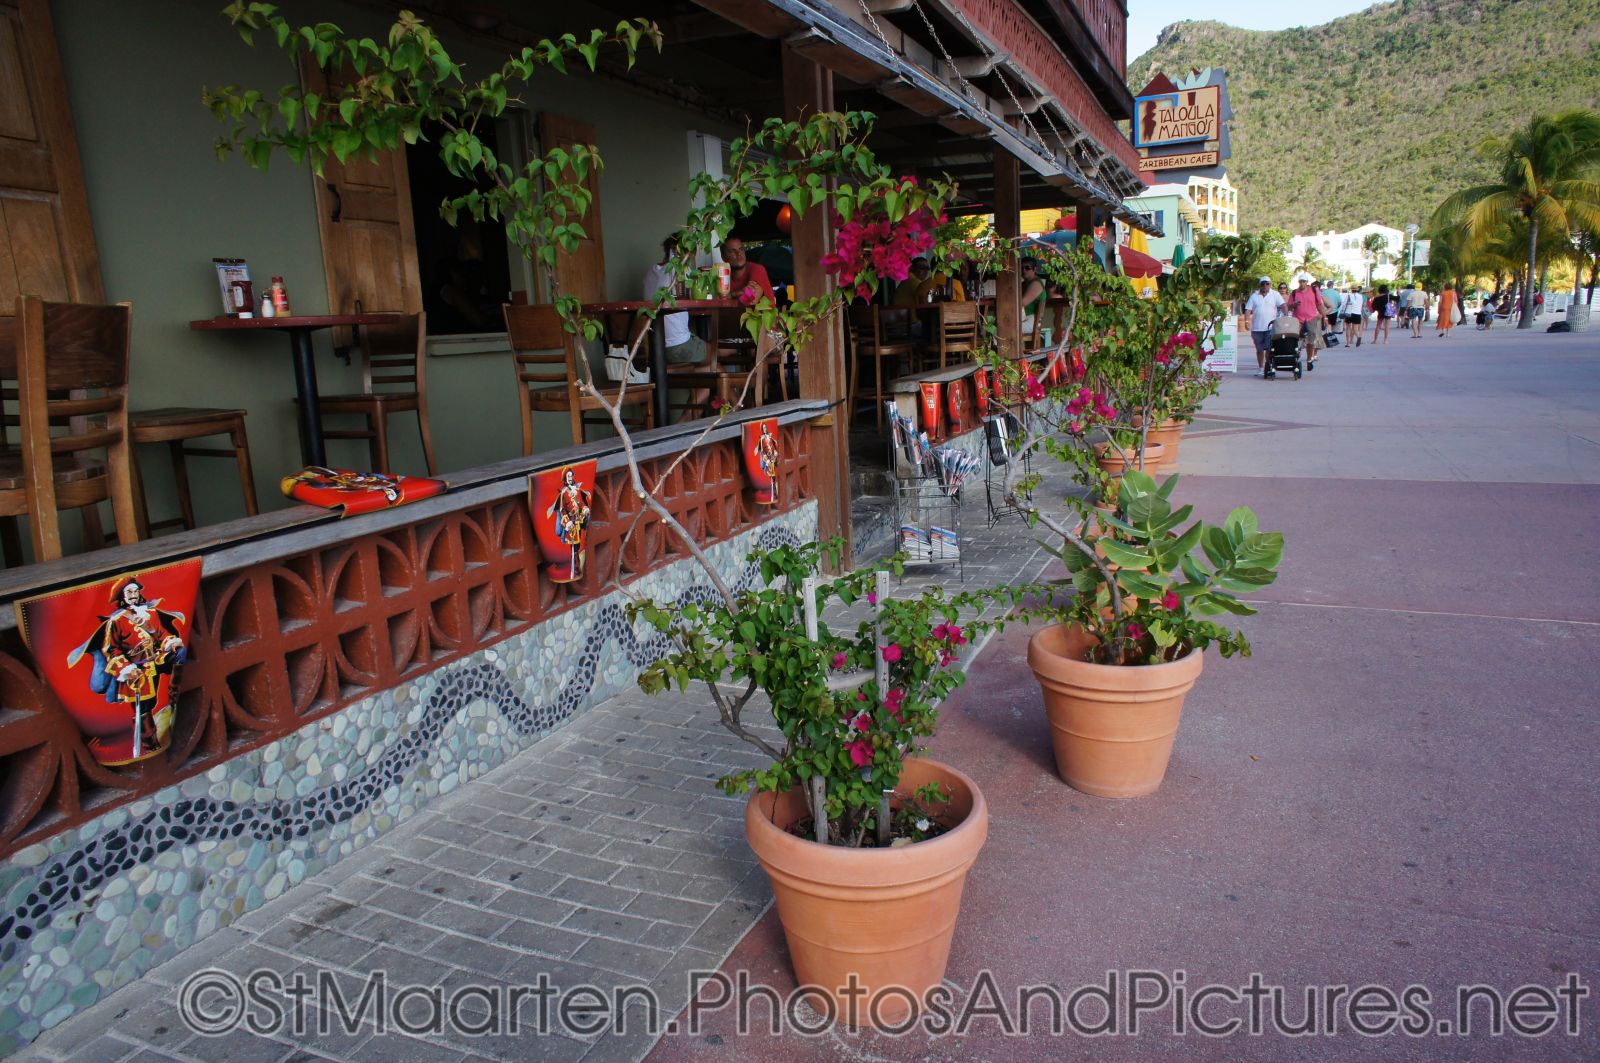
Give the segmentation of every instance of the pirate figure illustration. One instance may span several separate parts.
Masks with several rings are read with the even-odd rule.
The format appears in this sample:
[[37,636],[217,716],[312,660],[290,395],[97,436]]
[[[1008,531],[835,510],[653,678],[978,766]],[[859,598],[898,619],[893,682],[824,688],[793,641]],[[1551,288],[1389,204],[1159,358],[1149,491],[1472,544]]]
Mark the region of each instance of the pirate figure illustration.
[[562,485],[554,501],[546,512],[546,517],[554,517],[556,535],[571,551],[571,573],[574,580],[582,576],[584,564],[584,538],[591,514],[591,492],[583,490],[579,484],[572,469],[568,468],[562,472]]
[[84,643],[67,656],[69,669],[88,654],[94,667],[89,679],[90,689],[110,703],[123,705],[131,716],[131,763],[160,752],[167,744],[173,723],[172,684],[178,666],[185,659],[185,646],[177,625],[186,622],[182,614],[159,609],[160,599],[147,601],[138,578],[129,575],[114,582],[110,596],[111,611]]
[[381,492],[389,505],[396,505],[401,499],[400,483],[396,478],[383,474],[330,469],[325,467],[308,466],[300,472],[284,480],[284,493],[289,495],[289,489],[297,482],[309,488],[341,492],[360,493],[371,491]]
[[769,479],[776,480],[779,463],[779,449],[777,441],[771,434],[770,424],[763,422],[760,429],[761,434],[756,443],[757,458],[762,470]]

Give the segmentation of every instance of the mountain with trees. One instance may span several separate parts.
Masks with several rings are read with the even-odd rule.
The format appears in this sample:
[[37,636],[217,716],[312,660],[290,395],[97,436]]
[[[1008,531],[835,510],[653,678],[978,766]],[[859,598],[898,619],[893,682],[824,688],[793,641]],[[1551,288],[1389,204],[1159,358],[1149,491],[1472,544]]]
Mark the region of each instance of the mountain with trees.
[[1495,180],[1496,165],[1474,150],[1486,136],[1509,136],[1536,114],[1600,105],[1600,0],[1396,0],[1315,27],[1253,32],[1212,21],[1184,21],[1165,28],[1154,48],[1128,64],[1128,84],[1137,93],[1157,70],[1172,75],[1212,66],[1226,68],[1234,113],[1229,177],[1240,187],[1240,227],[1256,230],[1277,225],[1298,233],[1352,228],[1369,221],[1424,224],[1440,201],[1463,187]]

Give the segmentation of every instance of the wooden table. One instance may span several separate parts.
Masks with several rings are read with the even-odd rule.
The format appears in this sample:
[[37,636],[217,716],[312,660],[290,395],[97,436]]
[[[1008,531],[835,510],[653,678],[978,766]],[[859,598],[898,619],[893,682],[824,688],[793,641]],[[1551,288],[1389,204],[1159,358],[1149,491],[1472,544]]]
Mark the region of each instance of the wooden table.
[[322,429],[311,336],[313,332],[331,327],[385,325],[398,322],[402,315],[395,313],[361,313],[363,314],[297,315],[269,318],[245,318],[223,317],[190,321],[190,329],[198,331],[235,332],[277,331],[289,333],[298,402],[298,422],[301,456],[304,465],[326,466],[325,444]]
[[[663,325],[659,319],[669,313],[686,312],[693,316],[711,318],[711,334],[708,340],[708,353],[714,358],[716,351],[716,316],[719,311],[742,309],[743,304],[732,298],[713,299],[679,299],[662,309],[651,329],[651,380],[655,385],[653,396],[655,424],[661,427],[669,423],[670,413],[668,399],[666,350]],[[648,300],[624,300],[618,301],[581,304],[580,311],[585,316],[601,316],[620,313],[636,314],[655,307],[655,302]]]

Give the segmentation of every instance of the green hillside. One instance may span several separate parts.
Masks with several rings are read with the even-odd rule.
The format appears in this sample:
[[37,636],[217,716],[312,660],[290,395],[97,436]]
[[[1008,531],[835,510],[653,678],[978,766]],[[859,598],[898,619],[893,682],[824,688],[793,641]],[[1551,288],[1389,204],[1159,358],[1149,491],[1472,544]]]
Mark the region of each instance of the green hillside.
[[1484,136],[1503,133],[1535,113],[1600,104],[1600,0],[1396,0],[1318,27],[1269,32],[1244,30],[1211,21],[1185,21],[1165,28],[1155,47],[1129,64],[1128,82],[1137,92],[1157,69],[1172,75],[1194,67],[1221,66],[1228,71],[1234,118],[1230,177],[1240,188],[1241,226],[1252,230],[1277,225],[1295,232],[1349,228],[1372,220],[1394,225],[1419,221],[1449,192],[1488,175],[1473,149]]

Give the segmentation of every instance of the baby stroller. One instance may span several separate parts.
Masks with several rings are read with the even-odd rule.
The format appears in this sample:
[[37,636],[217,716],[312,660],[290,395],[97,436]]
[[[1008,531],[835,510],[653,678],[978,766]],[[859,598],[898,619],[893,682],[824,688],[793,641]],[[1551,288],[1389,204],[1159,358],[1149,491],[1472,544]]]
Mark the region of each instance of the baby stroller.
[[1278,370],[1290,370],[1298,381],[1302,375],[1301,350],[1301,323],[1291,315],[1284,314],[1274,319],[1264,375],[1265,379],[1274,379]]

